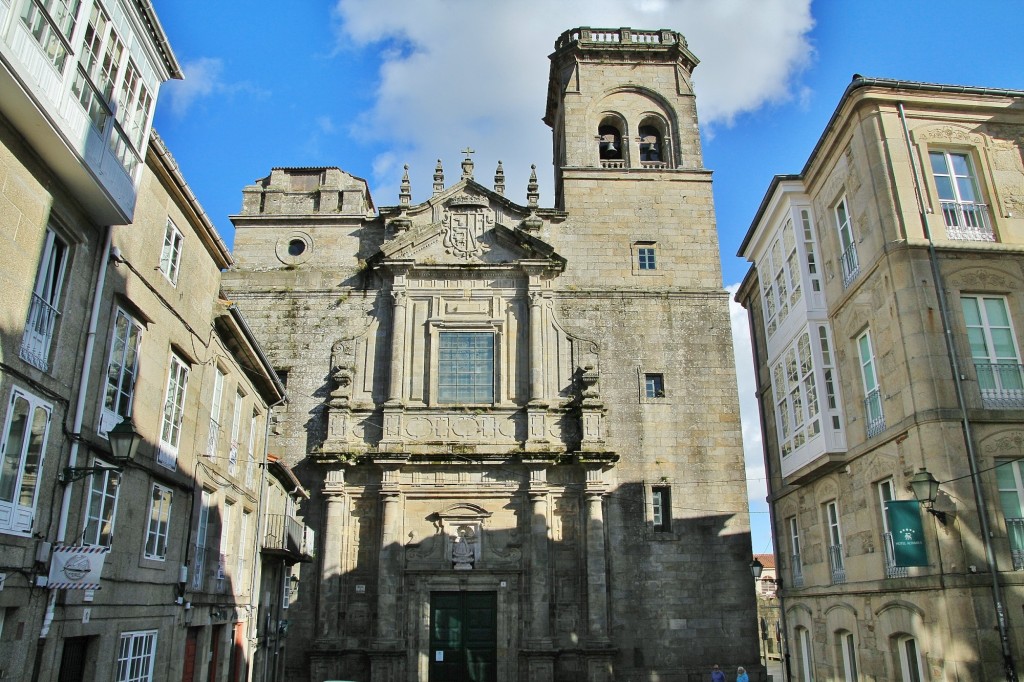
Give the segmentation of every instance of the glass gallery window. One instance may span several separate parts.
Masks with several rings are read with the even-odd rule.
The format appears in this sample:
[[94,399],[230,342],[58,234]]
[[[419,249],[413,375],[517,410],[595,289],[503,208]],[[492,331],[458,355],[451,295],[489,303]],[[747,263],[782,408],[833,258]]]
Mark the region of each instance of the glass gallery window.
[[440,403],[494,403],[494,334],[487,332],[442,332],[439,336],[438,396]]

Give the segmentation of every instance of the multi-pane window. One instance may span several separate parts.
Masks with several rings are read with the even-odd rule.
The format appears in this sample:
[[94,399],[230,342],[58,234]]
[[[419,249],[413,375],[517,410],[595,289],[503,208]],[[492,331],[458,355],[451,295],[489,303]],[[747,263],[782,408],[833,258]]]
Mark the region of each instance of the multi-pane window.
[[193,564],[192,589],[197,590],[202,590],[204,586],[204,574],[207,558],[207,543],[210,511],[212,504],[212,495],[208,490],[203,490],[201,496],[200,511],[196,531],[195,552]]
[[656,486],[652,488],[652,523],[655,531],[669,531],[671,528],[671,518],[672,514],[671,503],[671,491],[669,486]]
[[162,560],[166,558],[168,542],[172,496],[171,489],[158,484],[152,484],[149,509],[149,516],[144,555],[146,559]]
[[866,331],[857,338],[857,345],[864,391],[864,410],[867,434],[869,438],[882,432],[885,428],[885,423],[880,388],[876,368],[876,362],[869,331]]
[[802,682],[814,682],[813,657],[809,630],[803,627],[797,627],[795,630],[799,656],[799,680]]
[[169,218],[165,228],[165,233],[160,260],[160,270],[172,285],[176,285],[179,271],[183,238],[182,234]]
[[438,379],[438,398],[441,403],[492,403],[494,399],[494,337],[492,333],[470,332],[440,332]]
[[773,392],[775,397],[780,449],[783,457],[800,448],[810,439],[821,433],[820,409],[813,364],[809,333],[804,331],[773,368],[772,375]]
[[187,365],[177,355],[171,354],[170,359],[170,366],[162,416],[158,461],[162,465],[173,470],[177,465],[177,455],[181,432],[181,427],[184,414],[184,404],[189,371]]
[[239,442],[240,430],[244,397],[241,392],[236,392],[233,410],[231,437],[229,449],[228,463],[229,473],[235,474],[237,470],[237,466]]
[[106,374],[99,430],[101,434],[105,434],[124,419],[131,416],[139,358],[139,347],[142,331],[141,325],[119,308],[116,313]]
[[82,539],[83,545],[110,547],[113,535],[121,477],[121,473],[116,469],[105,466],[97,459],[94,463],[98,470],[91,475],[86,522]]
[[227,558],[234,529],[236,506],[233,501],[225,501],[222,516],[220,528],[220,537],[218,551],[217,580],[225,580],[227,577]]
[[810,216],[810,212],[805,209],[800,211],[805,256],[811,289],[814,292],[821,292],[821,282],[816,253],[816,245],[813,227]]
[[788,219],[774,240],[759,267],[759,275],[762,284],[766,330],[770,337],[787,317],[791,308],[802,299],[801,275],[792,220]]
[[803,570],[798,522],[796,515],[788,518],[787,525],[790,539],[791,557],[791,576],[794,587],[799,587],[803,585]]
[[644,389],[646,398],[661,398],[665,397],[664,379],[663,374],[657,373],[649,373],[644,375]]
[[114,86],[125,51],[124,45],[113,28],[112,23],[100,4],[96,2],[92,8],[85,33],[78,71],[72,83],[72,90],[87,113],[98,131],[103,131],[110,116],[113,103]]
[[999,296],[980,296],[973,295],[960,297],[971,352],[984,405],[989,408],[1015,408],[1024,407],[1024,377],[1010,317],[1005,297]]
[[638,265],[640,270],[656,270],[656,254],[654,246],[641,246],[637,248],[638,260]]
[[1024,469],[1022,465],[1024,460],[1002,460],[997,462],[996,472],[999,495],[1007,531],[1014,570],[1024,570]]
[[39,488],[39,482],[51,415],[51,406],[21,389],[14,388],[9,402],[0,449],[0,533],[8,533],[31,536]]
[[80,0],[31,0],[25,4],[22,15],[22,21],[59,73],[63,73],[67,58],[71,50],[69,42],[73,34],[81,4]]
[[980,195],[976,178],[970,157],[967,153],[960,153],[945,151],[930,151],[929,157],[948,237],[952,239],[978,241],[995,241],[994,235],[989,220],[987,206],[979,201]]
[[129,139],[136,150],[141,150],[153,100],[147,89],[144,81],[134,61],[129,58],[126,65],[119,92],[117,117]]
[[25,328],[20,351],[20,357],[42,371],[48,370],[48,361],[52,340],[59,314],[59,305],[68,257],[68,248],[64,241],[51,229],[47,229],[35,285],[33,290],[28,319]]
[[842,271],[842,278],[844,289],[859,275],[859,265],[854,234],[846,198],[844,196],[836,205],[834,209],[841,250],[840,258]]
[[833,500],[825,504],[825,515],[828,543],[829,541],[828,551],[832,583],[834,584],[845,583],[846,579],[845,572],[845,565],[843,553],[842,538],[837,502]]
[[214,387],[211,402],[211,412],[209,430],[206,451],[206,457],[215,458],[219,447],[220,437],[220,426],[222,406],[222,399],[225,375],[217,366],[215,370]]
[[157,630],[143,631],[122,633],[120,637],[119,650],[116,672],[116,682],[151,682],[154,678],[154,671],[157,637]]
[[828,328],[823,325],[818,325],[818,341],[822,359],[822,368],[825,386],[825,405],[831,418],[833,429],[838,430],[842,427],[838,407],[835,372],[830,345]]

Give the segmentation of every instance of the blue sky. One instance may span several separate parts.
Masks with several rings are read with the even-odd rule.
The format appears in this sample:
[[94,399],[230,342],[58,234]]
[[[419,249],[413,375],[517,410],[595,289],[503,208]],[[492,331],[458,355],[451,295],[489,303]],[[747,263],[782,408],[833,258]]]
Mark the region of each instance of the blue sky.
[[[668,28],[682,32],[701,63],[694,72],[706,167],[712,169],[725,285],[739,283],[748,266],[734,255],[773,174],[799,172],[854,73],[867,76],[1024,90],[1024,43],[1018,34],[1024,15],[1022,0],[949,1],[811,0],[426,0],[249,1],[243,6],[206,0],[154,0],[155,7],[186,74],[186,81],[166,83],[160,94],[155,126],[180,164],[191,187],[230,245],[230,215],[240,210],[242,188],[277,166],[336,166],[368,180],[377,206],[396,204],[402,164],[409,163],[414,201],[429,197],[434,162],[443,160],[449,184],[458,177],[461,148],[473,147],[478,177],[487,178],[500,158],[506,171],[509,199],[524,204],[530,163],[538,164],[542,205],[552,204],[550,131],[543,123],[549,53],[559,33],[574,26]],[[760,442],[743,311],[733,310],[743,420],[754,552],[771,551]]]

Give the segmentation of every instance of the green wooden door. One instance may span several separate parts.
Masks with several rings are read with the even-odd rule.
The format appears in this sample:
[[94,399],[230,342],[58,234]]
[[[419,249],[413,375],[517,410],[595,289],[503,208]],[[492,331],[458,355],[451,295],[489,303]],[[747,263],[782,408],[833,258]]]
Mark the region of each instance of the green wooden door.
[[496,592],[432,592],[431,596],[430,653],[430,682],[496,682]]

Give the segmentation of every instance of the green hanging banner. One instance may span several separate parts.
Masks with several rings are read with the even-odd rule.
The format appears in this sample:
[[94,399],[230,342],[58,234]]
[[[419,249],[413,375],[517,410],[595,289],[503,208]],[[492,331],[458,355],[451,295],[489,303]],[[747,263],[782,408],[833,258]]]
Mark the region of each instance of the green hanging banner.
[[919,504],[915,499],[906,501],[890,501],[885,504],[889,527],[891,531],[893,544],[895,565],[899,567],[927,566],[928,562],[925,548],[923,530]]

